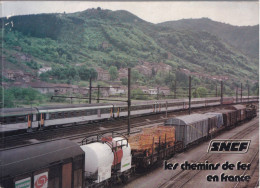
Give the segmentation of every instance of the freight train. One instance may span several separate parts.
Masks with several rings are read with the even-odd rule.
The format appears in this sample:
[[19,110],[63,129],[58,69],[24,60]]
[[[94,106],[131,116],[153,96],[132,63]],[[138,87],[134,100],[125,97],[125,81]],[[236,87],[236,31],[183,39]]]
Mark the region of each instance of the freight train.
[[82,146],[68,140],[59,140],[35,144],[25,147],[1,151],[0,160],[0,186],[5,188],[18,187],[80,188],[85,187],[105,187],[119,181],[125,182],[136,171],[133,169],[147,168],[160,161],[173,157],[175,153],[180,152],[205,139],[209,139],[221,130],[233,127],[242,122],[250,120],[256,116],[256,106],[252,105],[235,105],[226,109],[220,110],[203,114],[194,114],[169,118],[163,126],[148,128],[141,133],[134,135],[126,136],[116,133],[93,136],[82,140]]

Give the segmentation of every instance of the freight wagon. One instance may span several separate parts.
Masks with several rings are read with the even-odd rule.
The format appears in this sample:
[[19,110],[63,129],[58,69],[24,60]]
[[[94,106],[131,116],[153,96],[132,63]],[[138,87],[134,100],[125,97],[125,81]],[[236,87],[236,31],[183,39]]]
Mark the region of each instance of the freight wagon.
[[224,109],[225,110],[221,110],[217,111],[217,112],[222,114],[223,116],[223,120],[225,128],[226,127],[231,127],[236,125],[238,121],[237,120],[237,112],[236,110],[232,110]]
[[136,168],[145,168],[152,165],[157,162],[163,160],[161,159],[166,159],[172,157],[176,152],[178,148],[178,144],[176,143],[175,142],[175,131],[174,127],[156,126],[158,127],[148,128],[144,128],[142,132],[138,134],[134,135],[130,135],[128,139],[131,146],[132,158],[133,164],[134,164]]
[[84,153],[78,145],[68,140],[61,140],[57,141],[54,141],[37,144],[32,145],[24,147],[12,149],[1,152],[0,181],[0,186],[5,188],[22,187],[37,187],[60,188],[82,188],[84,175],[83,171],[84,163]]
[[235,110],[237,114],[237,122],[244,121],[246,118],[246,107],[243,105],[233,105],[226,108],[227,109]]
[[196,143],[205,138],[209,135],[210,128],[208,127],[214,127],[217,125],[212,125],[217,122],[215,121],[208,121],[208,116],[203,114],[190,114],[192,115],[187,115],[168,119],[165,123],[165,126],[173,126],[175,127],[176,141],[184,142],[183,143],[183,147],[185,148],[192,144],[196,142]]

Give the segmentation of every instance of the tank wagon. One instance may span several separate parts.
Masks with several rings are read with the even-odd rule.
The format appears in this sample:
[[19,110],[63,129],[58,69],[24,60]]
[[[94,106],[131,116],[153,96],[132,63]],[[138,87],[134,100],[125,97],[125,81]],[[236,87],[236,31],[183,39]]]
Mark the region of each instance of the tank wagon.
[[107,186],[118,181],[126,182],[131,174],[131,170],[132,164],[131,166],[132,159],[131,152],[131,148],[127,138],[123,135],[118,133],[113,132],[112,135],[107,136],[105,135],[96,135],[95,139],[85,138],[82,142],[82,146],[79,147],[84,151],[85,155],[85,175],[84,173],[85,181],[85,187],[96,187],[97,185],[101,186]]

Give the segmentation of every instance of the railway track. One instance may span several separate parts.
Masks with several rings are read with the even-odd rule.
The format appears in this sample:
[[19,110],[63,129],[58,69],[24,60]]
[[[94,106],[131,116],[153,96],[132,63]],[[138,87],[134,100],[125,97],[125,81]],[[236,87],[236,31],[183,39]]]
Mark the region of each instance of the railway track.
[[[170,179],[159,186],[159,188],[170,188],[172,187],[181,188],[188,184],[192,179],[200,173],[202,172],[201,170],[193,171],[184,171],[184,170],[177,173],[175,173]],[[229,138],[230,139],[238,139],[244,138],[244,137],[257,129],[258,129],[258,118],[257,118],[252,121],[254,122],[250,122],[250,124],[249,128],[245,128]],[[195,163],[197,163],[203,161],[209,160],[213,161],[214,159],[217,160],[219,159],[221,154],[210,154],[206,153],[198,159]],[[259,155],[255,155],[253,156],[257,156]],[[259,151],[258,149],[257,154]]]
[[[62,127],[58,129],[49,129],[35,132],[31,133],[19,134],[20,135],[9,136],[1,138],[0,143],[0,151],[7,149],[11,149],[39,143],[48,141],[49,140],[58,140],[62,139],[79,140],[80,138],[84,138],[92,135],[103,134],[109,132],[116,131],[120,131],[127,130],[127,118],[121,118],[119,119],[101,122],[94,122],[86,124],[86,123],[75,125],[73,128],[72,126]],[[187,111],[181,111],[177,112],[169,112],[166,119],[165,114],[155,114],[137,117],[131,118],[131,128],[140,128],[144,126],[156,124],[164,122],[167,118],[175,116],[187,114]],[[220,107],[205,107],[201,109],[194,109],[193,112],[202,112],[215,109],[219,109]]]
[[[248,174],[252,177],[256,177],[253,175],[256,175],[256,171],[258,171],[259,164],[259,160],[258,153],[259,155],[259,150],[257,150],[251,159],[249,163],[252,164],[250,165],[254,167],[254,168],[250,174]],[[249,182],[237,182],[234,186],[233,188],[246,187],[251,187],[253,186],[249,185]],[[245,175],[248,170],[247,169],[245,170],[244,171],[242,175]],[[258,180],[257,183],[258,185]],[[257,177],[259,177],[258,175]]]

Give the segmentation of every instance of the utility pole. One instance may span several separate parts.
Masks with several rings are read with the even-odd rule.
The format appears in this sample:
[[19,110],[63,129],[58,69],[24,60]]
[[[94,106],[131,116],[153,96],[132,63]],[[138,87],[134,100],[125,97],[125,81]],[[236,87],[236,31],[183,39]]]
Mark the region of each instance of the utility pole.
[[238,85],[236,88],[236,103],[238,103]]
[[241,104],[243,102],[242,99],[242,90],[243,92],[242,87],[242,82],[241,84]]
[[131,68],[128,68],[128,135],[130,135],[130,115],[131,101]]
[[157,100],[159,100],[159,87],[157,87]]
[[176,87],[177,82],[175,77],[174,91],[174,99],[176,99],[177,85]]
[[90,77],[89,90],[89,104],[91,104],[91,100],[92,88],[92,77]]
[[248,103],[249,101],[249,83],[248,85]]
[[221,106],[223,103],[223,81],[221,81]]
[[189,76],[189,115],[191,112],[191,76]]
[[97,103],[99,103],[100,93],[100,85],[98,85],[98,90]]

